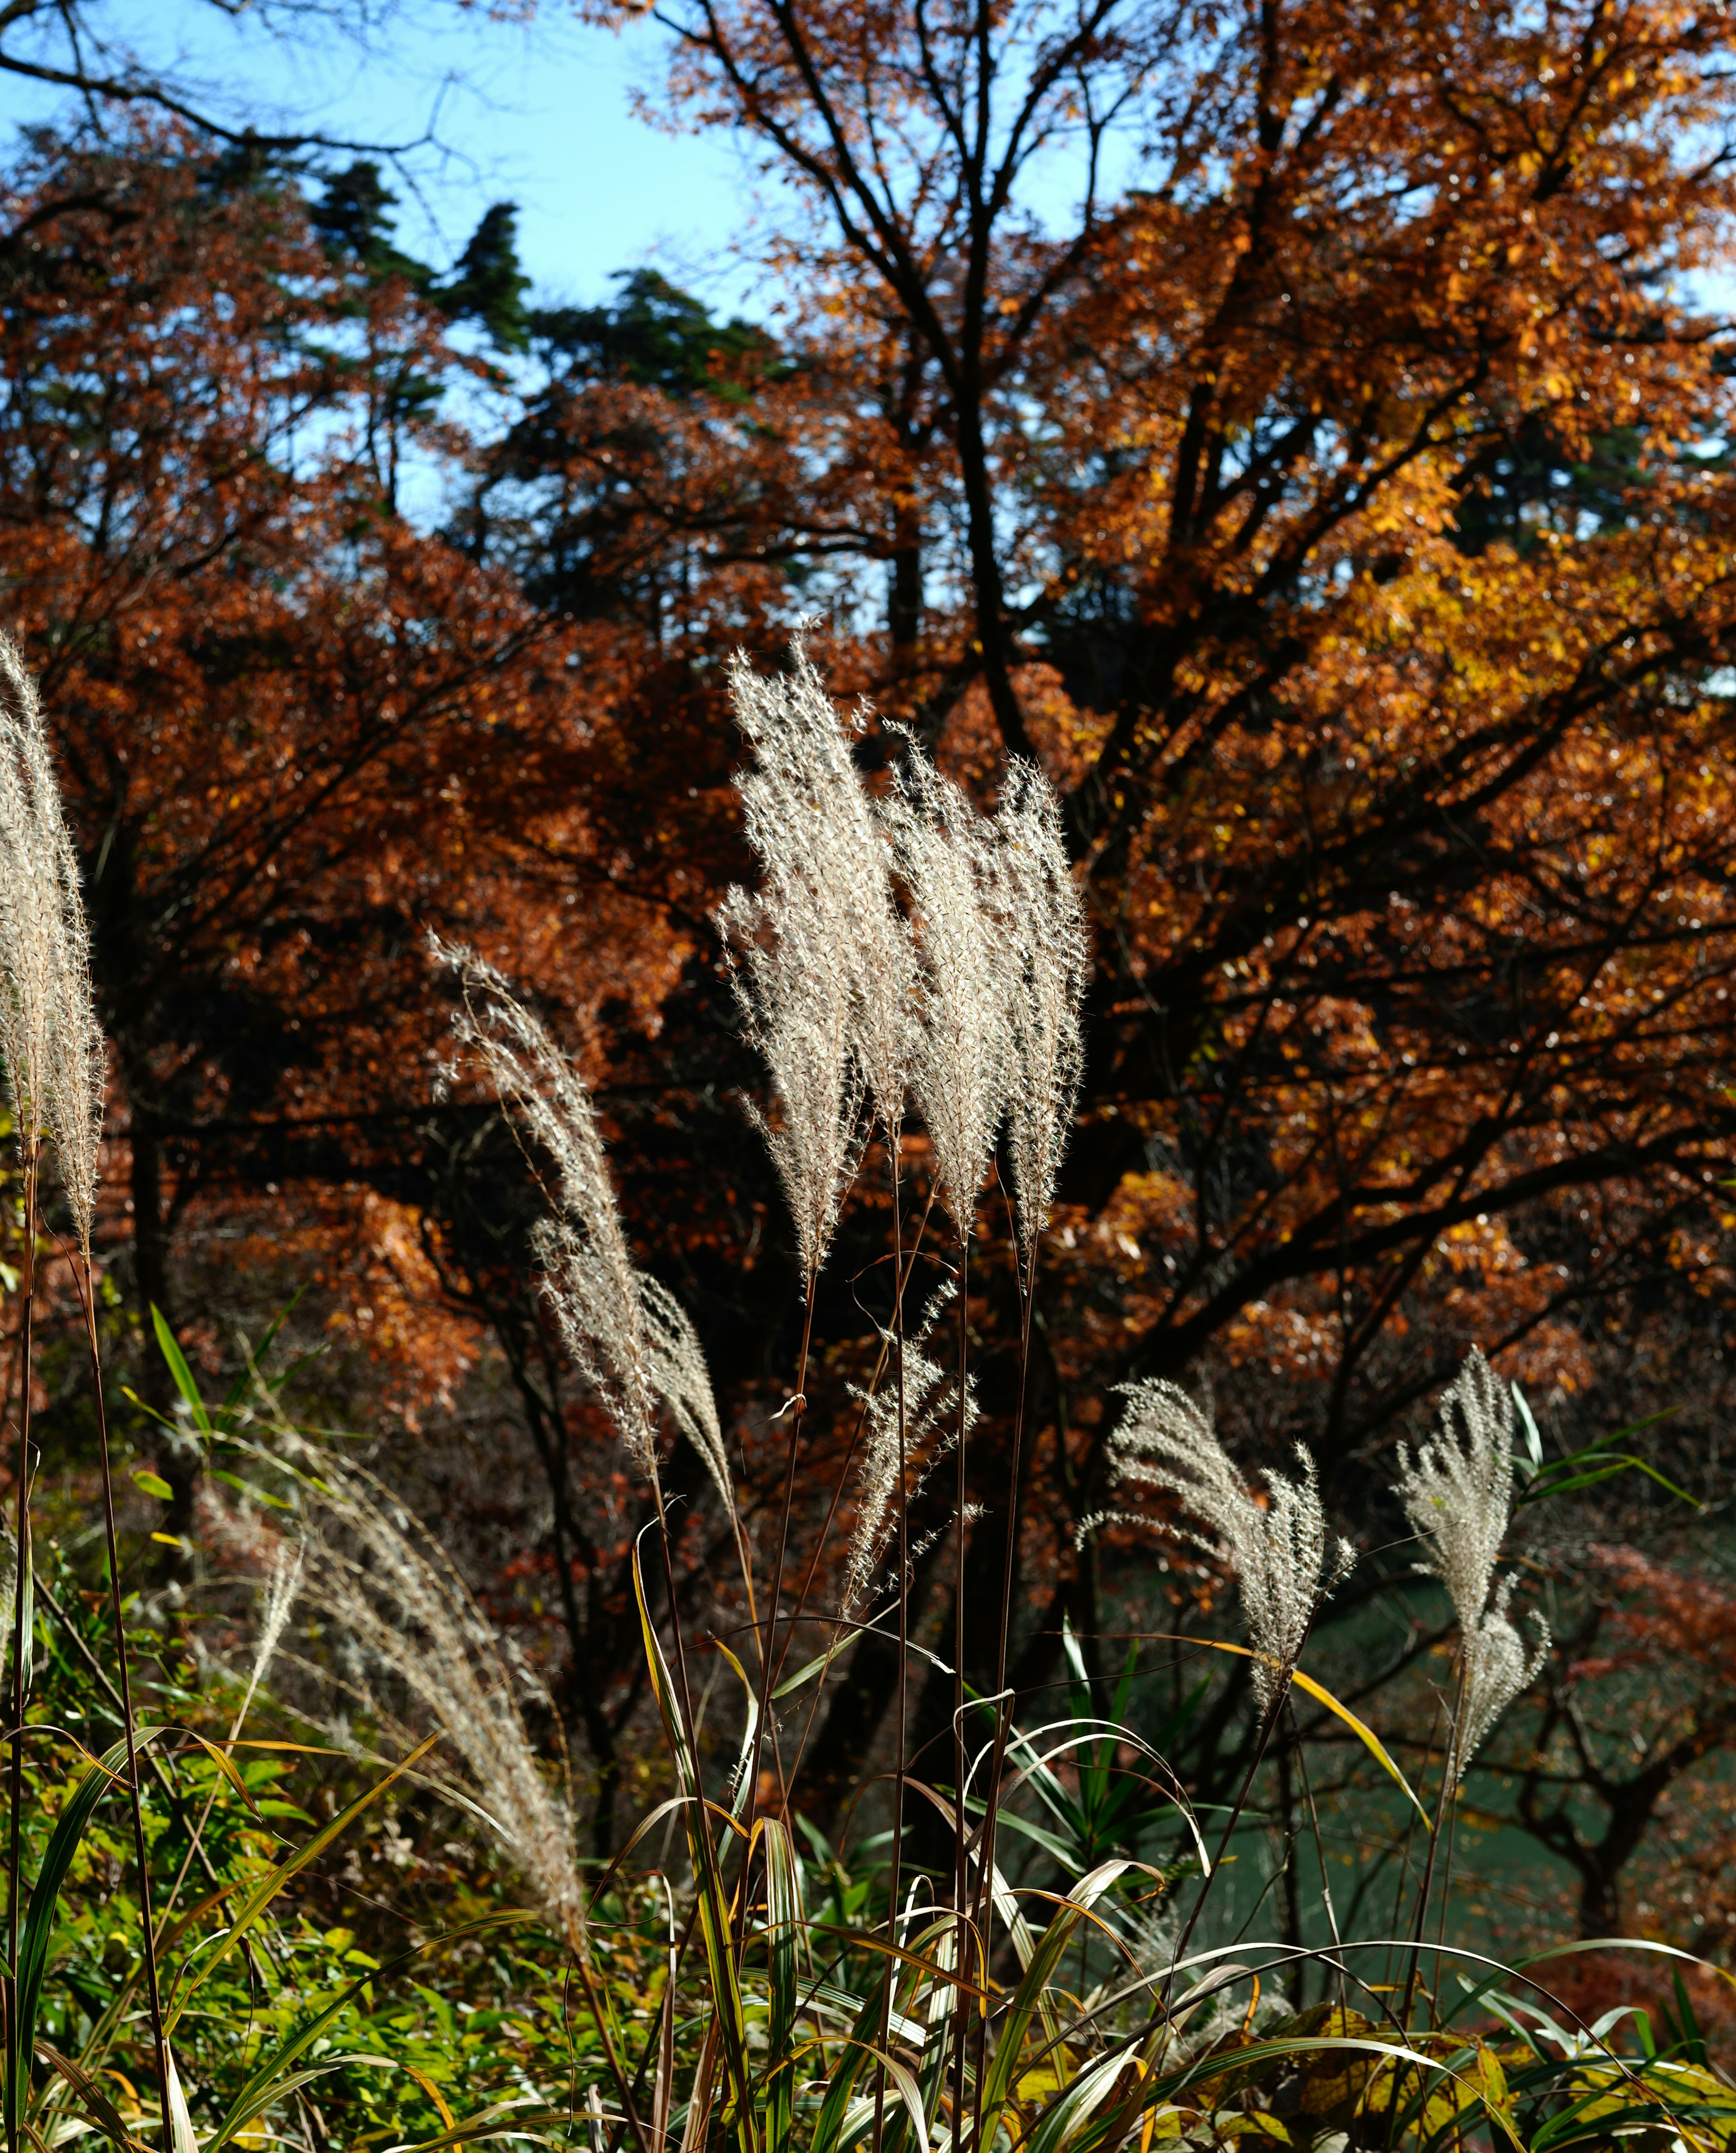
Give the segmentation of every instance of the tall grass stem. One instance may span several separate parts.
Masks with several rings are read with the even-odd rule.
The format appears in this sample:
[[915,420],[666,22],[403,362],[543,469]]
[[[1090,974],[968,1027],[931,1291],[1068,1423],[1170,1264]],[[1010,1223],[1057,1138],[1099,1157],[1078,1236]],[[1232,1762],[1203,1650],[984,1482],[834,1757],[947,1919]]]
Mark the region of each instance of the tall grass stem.
[[[753,1738],[750,1747],[747,1797],[750,1825],[757,1804],[761,1762],[769,1724],[776,1662],[776,1632],[801,1438],[806,1410],[806,1387],[817,1285],[817,1270],[810,1266],[807,1275],[802,1331],[796,1374],[796,1388],[790,1407],[791,1430],[786,1461],[771,1585],[762,1618],[765,1636],[761,1656],[761,1685]],[[747,1901],[743,1892],[744,1923]]]
[[28,2062],[19,2049],[18,1969],[21,1940],[21,1884],[23,1855],[23,1748],[28,1690],[26,1660],[26,1596],[33,1559],[29,1524],[30,1432],[37,1209],[41,1140],[32,1138],[26,1151],[23,1196],[23,1259],[21,1267],[21,1308],[15,1532],[16,1561],[12,1624],[12,1738],[9,1764],[7,2008],[8,2060],[5,2092],[5,2129],[8,2153],[18,2153],[21,2115],[21,2082],[28,2074]]

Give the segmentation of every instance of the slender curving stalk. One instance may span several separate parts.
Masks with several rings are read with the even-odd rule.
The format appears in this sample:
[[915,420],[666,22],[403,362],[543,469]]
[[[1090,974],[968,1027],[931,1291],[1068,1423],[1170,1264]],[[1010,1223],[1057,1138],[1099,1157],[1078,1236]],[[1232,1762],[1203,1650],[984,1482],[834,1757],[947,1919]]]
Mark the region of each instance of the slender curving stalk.
[[[1421,1954],[1439,1845],[1456,1781],[1454,1768],[1462,1738],[1466,1672],[1465,1658],[1462,1654],[1453,1709],[1449,1720],[1442,1782],[1435,1816],[1429,1827],[1428,1848],[1418,1893],[1405,1982],[1397,2020],[1402,2033],[1408,2038],[1410,2016],[1419,1976]],[[1408,2066],[1401,2062],[1394,2066],[1392,2092],[1387,2111],[1386,2141],[1390,2147],[1398,2131]]]
[[[894,1292],[893,1323],[898,1453],[896,1543],[897,1546],[898,1668],[894,1765],[888,1892],[888,1942],[895,1947],[899,1944],[904,1779],[906,1767],[909,1642],[909,1570],[907,1414],[905,1384],[904,1306],[904,1273],[902,1239],[899,1131],[893,1128],[889,1146]],[[878,2046],[883,2058],[888,2048],[898,1960],[888,1956],[878,2028]],[[882,2153],[886,2078],[883,2060],[876,2058],[872,2153]]]
[[1288,1696],[1288,1677],[1284,1687],[1267,1707],[1261,1723],[1255,1747],[1213,1860],[1209,1874],[1205,1877],[1174,1948],[1160,2000],[1159,2012],[1167,2011],[1169,1993],[1212,1889],[1216,1881]]
[[1420,1957],[1439,1845],[1459,1777],[1458,1766],[1463,1743],[1469,1656],[1462,1650],[1435,1817],[1430,1828],[1428,1845],[1413,1923],[1411,1950],[1399,2018],[1401,2024],[1408,2025],[1420,1968]]
[[[749,1820],[756,1804],[761,1762],[770,1713],[776,1664],[776,1629],[787,1554],[802,1430],[806,1410],[806,1384],[812,1341],[818,1270],[810,1266],[806,1282],[802,1334],[797,1366],[795,1392],[790,1405],[791,1432],[786,1461],[775,1557],[770,1591],[760,1626],[762,1630],[761,1692],[748,1767]],[[743,1912],[745,1921],[746,1901],[744,1893]]]
[[12,1673],[8,1896],[8,1952],[5,1977],[8,2056],[4,2100],[8,2153],[18,2153],[21,2117],[20,2085],[28,2064],[18,2050],[18,2031],[17,1970],[21,1939],[21,1883],[23,1854],[23,1743],[28,1691],[26,1658],[26,1594],[32,1562],[28,1504],[37,1199],[41,1140],[32,1139],[25,1153],[18,1402],[14,1541],[17,1556],[11,1627]]
[[1306,1763],[1306,1745],[1296,1713],[1293,1692],[1287,1699],[1303,1796],[1321,1869],[1322,1901],[1332,1943],[1334,1964],[1341,2013],[1347,2008],[1343,1963],[1343,1945],[1331,1887],[1326,1850]]
[[[807,1274],[802,1333],[797,1365],[795,1391],[789,1406],[791,1431],[786,1460],[772,1578],[763,1614],[755,1623],[761,1657],[761,1682],[752,1738],[749,1747],[744,1793],[750,1839],[736,1886],[736,1932],[731,1949],[738,1975],[746,1954],[753,1896],[752,1825],[757,1806],[761,1764],[779,1662],[776,1635],[802,1423],[806,1409],[806,1382],[812,1339],[818,1268],[811,1265]],[[675,1636],[684,1701],[687,1698],[685,1652],[675,1606],[673,1569],[669,1572],[672,1630]],[[691,1742],[694,1733],[690,1701],[683,1702]],[[670,1561],[665,1519],[663,1535],[665,1562]]]
[[967,1746],[965,1723],[965,1584],[968,1403],[968,1304],[970,1210],[959,1224],[960,1267],[958,1312],[958,1404],[955,1520],[955,1594],[953,1711],[955,1939],[955,1960],[956,1986],[954,2019],[954,2143],[955,2150],[962,2145],[965,2115],[965,2065],[970,2007],[970,1948],[973,1934],[968,1878],[965,1805]]
[[[1021,1519],[1020,1508],[1036,1256],[1034,1243],[1028,1262],[1020,1262],[1015,1234],[1015,1268],[1021,1298],[1021,1326],[1004,1560],[995,1659],[996,1730],[981,1830],[975,1912],[985,1967],[990,1956],[998,1811],[1012,1704],[1006,1693],[1011,1601]],[[977,2049],[977,2106],[974,2121],[980,2128],[980,2105],[986,2038],[986,2019],[980,2017]]]
[[[843,1499],[847,1476],[868,1423],[869,1409],[893,1354],[888,1342],[883,1341],[872,1372],[850,1440],[842,1461],[826,1514],[809,1559],[802,1585],[787,1622],[784,1645],[777,1662],[777,1678],[781,1677],[788,1659],[792,1632],[807,1611],[832,1527]],[[900,1325],[903,1320],[902,1296],[909,1287],[934,1205],[934,1195],[932,1188],[897,1275],[895,1306]],[[797,1780],[827,1672],[822,1670],[817,1680],[791,1780]]]

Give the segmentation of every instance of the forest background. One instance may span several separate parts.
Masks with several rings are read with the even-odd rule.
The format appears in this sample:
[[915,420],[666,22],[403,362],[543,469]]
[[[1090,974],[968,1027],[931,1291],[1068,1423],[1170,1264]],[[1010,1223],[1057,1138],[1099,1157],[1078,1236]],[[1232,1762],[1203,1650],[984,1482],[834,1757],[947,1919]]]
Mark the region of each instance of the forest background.
[[[1474,1821],[1509,1852],[1489,1919],[1524,1932],[1664,1935],[1726,1957],[1736,1916],[1736,1585],[1729,1579],[1736,557],[1728,451],[1736,74],[1724,11],[1638,0],[1543,7],[1086,0],[1072,8],[670,0],[651,117],[721,132],[757,177],[758,207],[733,258],[741,313],[715,313],[658,268],[624,265],[595,305],[545,303],[516,256],[515,210],[491,206],[453,259],[420,259],[397,221],[433,149],[277,124],[130,46],[129,8],[17,0],[0,9],[0,74],[68,101],[10,145],[0,219],[0,577],[6,617],[38,672],[81,851],[113,1091],[99,1234],[110,1356],[139,1404],[123,1431],[140,1606],[190,1681],[222,1601],[223,1559],[203,1534],[201,1453],[169,1433],[177,1402],[152,1311],[211,1384],[292,1301],[303,1415],[368,1432],[377,1468],[442,1526],[491,1611],[541,1668],[587,1789],[597,1848],[656,1795],[628,1551],[645,1515],[539,1296],[534,1178],[492,1102],[443,1087],[451,994],[430,964],[430,929],[474,945],[520,986],[580,1058],[613,1135],[634,1243],[698,1324],[722,1403],[751,1535],[770,1531],[800,1285],[781,1205],[743,1109],[764,1082],[738,1027],[710,914],[745,867],[722,662],[737,647],[772,669],[798,618],[837,694],[869,703],[859,755],[873,770],[914,731],[948,771],[991,800],[1009,752],[1041,761],[1062,796],[1097,967],[1078,1118],[1044,1250],[1011,1678],[1027,1698],[1061,1674],[1064,1623],[1102,1672],[1123,1631],[1178,1629],[1210,1611],[1206,1557],[1075,1529],[1105,1506],[1116,1382],[1157,1375],[1210,1387],[1240,1456],[1280,1464],[1304,1438],[1365,1548],[1391,1540],[1369,1468],[1426,1411],[1473,1343],[1530,1399],[1561,1453],[1653,1415],[1644,1454],[1703,1506],[1633,1475],[1534,1540],[1528,1585],[1550,1610],[1558,1650],[1478,1774]],[[1017,1297],[1003,1250],[974,1264],[970,1315],[982,1417],[970,1449],[980,1514],[961,1581],[936,1540],[918,1566],[917,1611],[950,1635],[955,1595],[995,1600],[1005,1559]],[[824,1542],[884,1230],[869,1199],[822,1290],[807,1436],[815,1499],[795,1508],[792,1575]],[[1428,1672],[1448,1626],[1401,1558],[1341,1595],[1322,1620],[1357,1708]],[[896,1655],[868,1636],[835,1677],[793,1795],[822,1830],[871,1774]],[[48,1471],[75,1519],[92,1453],[69,1271],[45,1265],[35,1404]],[[677,1588],[695,1631],[729,1636],[728,1536],[695,1459],[677,1450]],[[261,13],[285,38],[368,38],[437,22],[448,37],[477,11],[285,0]],[[1192,1727],[1184,1761],[1198,1799],[1219,1799],[1246,1764],[1232,1681]],[[945,1723],[936,1682],[915,1707],[919,1737]]]

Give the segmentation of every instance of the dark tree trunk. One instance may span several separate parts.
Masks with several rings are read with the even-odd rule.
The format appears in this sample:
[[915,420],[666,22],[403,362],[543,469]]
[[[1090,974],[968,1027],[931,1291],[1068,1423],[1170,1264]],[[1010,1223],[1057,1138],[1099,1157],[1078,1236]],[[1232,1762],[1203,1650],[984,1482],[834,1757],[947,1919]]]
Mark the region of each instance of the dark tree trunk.
[[903,527],[905,520],[901,517],[898,546],[891,557],[888,614],[888,630],[896,663],[909,660],[920,640],[923,611],[923,576],[921,548],[918,537]]

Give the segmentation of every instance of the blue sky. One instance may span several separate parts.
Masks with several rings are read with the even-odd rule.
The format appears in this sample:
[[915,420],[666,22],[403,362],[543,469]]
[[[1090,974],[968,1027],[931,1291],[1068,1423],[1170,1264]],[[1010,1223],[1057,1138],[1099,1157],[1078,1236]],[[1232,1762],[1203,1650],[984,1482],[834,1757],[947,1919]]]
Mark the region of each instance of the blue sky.
[[[435,121],[445,155],[425,149],[412,160],[423,199],[403,199],[400,242],[441,265],[456,255],[487,205],[502,198],[519,202],[521,253],[540,297],[593,303],[608,293],[609,272],[649,260],[716,305],[760,313],[741,268],[725,252],[749,213],[751,180],[736,148],[722,135],[669,137],[632,115],[631,90],[657,83],[657,32],[641,28],[619,38],[551,18],[529,31],[458,14],[451,0],[424,0],[378,37],[372,52],[331,38],[289,46],[196,0],[115,0],[104,19],[126,30],[142,58],[177,57],[221,107],[250,102],[262,123],[282,121],[369,140],[413,140]],[[0,76],[4,117],[13,125],[51,116],[59,94]]]

